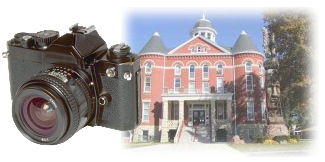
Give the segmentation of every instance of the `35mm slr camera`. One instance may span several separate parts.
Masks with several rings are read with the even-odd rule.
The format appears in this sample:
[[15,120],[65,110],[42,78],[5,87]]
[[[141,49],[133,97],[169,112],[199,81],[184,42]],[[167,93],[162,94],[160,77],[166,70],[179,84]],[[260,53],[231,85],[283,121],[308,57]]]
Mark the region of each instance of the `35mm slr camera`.
[[93,26],[88,28],[82,27],[76,24],[70,28],[71,32],[60,37],[58,31],[48,30],[35,33],[17,33],[8,43],[8,60],[11,91],[13,119],[18,129],[30,140],[36,143],[43,144],[56,144],[64,142],[80,129],[88,125],[93,126],[97,125],[118,130],[130,130],[135,128],[141,121],[140,96],[140,66],[138,57],[130,52],[130,47],[124,44],[117,44],[108,49],[106,43],[99,35]]

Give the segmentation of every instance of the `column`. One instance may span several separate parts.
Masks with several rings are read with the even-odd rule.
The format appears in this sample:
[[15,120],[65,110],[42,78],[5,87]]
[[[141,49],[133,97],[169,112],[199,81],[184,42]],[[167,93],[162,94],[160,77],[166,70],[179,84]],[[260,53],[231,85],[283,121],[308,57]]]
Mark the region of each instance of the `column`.
[[233,134],[232,131],[233,129],[231,128],[232,124],[232,118],[233,120],[232,113],[232,100],[228,100],[226,101],[227,111],[227,120],[228,120],[230,125],[230,129],[226,130],[228,131],[227,136],[227,141],[231,140],[232,134]]
[[211,141],[214,142],[216,141],[215,136],[216,136],[216,132],[215,128],[216,120],[215,116],[216,112],[216,107],[215,102],[216,102],[215,100],[211,100],[211,112],[210,116],[211,114],[211,120],[210,118],[211,122]]
[[232,121],[232,108],[231,103],[232,105],[232,100],[228,100],[226,101],[227,111],[227,118],[231,123]]
[[183,122],[184,118],[184,100],[179,100],[179,122]]
[[163,117],[162,124],[161,137],[161,141],[162,143],[167,142],[168,142],[168,131],[169,131],[167,126],[168,116],[168,101],[163,101]]

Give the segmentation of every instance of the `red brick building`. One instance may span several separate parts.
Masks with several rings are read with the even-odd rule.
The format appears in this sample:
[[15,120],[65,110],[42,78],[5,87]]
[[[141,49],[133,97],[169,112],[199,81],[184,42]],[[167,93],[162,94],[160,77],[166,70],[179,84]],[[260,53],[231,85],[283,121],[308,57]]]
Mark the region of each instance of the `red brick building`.
[[249,141],[251,136],[259,134],[263,134],[264,127],[266,124],[265,113],[266,109],[265,102],[264,81],[265,77],[263,65],[264,59],[264,55],[258,51],[248,34],[244,31],[241,32],[233,47],[229,48],[221,46],[216,42],[217,32],[210,21],[203,16],[202,19],[198,20],[190,32],[190,39],[177,47],[170,50],[165,46],[157,32],[149,40],[140,53],[141,57],[142,97],[142,108],[143,112],[142,123],[134,132],[132,138],[134,142],[154,140],[164,142],[172,141],[179,142],[188,142],[193,141],[194,135],[198,141],[207,142],[229,141],[233,135],[237,135]]

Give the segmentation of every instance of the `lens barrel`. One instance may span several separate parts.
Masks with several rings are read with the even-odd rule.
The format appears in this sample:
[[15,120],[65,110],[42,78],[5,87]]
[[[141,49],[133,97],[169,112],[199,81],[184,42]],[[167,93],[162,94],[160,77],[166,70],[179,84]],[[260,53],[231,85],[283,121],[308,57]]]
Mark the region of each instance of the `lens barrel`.
[[33,77],[19,88],[13,100],[13,118],[17,127],[22,133],[26,137],[33,142],[41,144],[58,144],[64,142],[80,129],[87,125],[87,124],[94,115],[91,99],[91,92],[87,84],[88,80],[82,71],[70,70],[72,69],[61,67],[57,67],[48,70],[45,72]]

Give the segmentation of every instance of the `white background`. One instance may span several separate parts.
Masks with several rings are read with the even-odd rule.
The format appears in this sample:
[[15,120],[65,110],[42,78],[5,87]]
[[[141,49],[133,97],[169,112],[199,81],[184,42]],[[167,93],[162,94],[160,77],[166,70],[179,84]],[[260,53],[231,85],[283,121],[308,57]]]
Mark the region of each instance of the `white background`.
[[[57,30],[62,34],[66,33],[71,25],[77,22],[84,26],[95,25],[99,33],[108,44],[111,45],[122,42],[127,36],[124,24],[126,15],[129,10],[138,11],[148,10],[159,7],[167,10],[171,8],[181,8],[180,12],[186,11],[187,12],[194,8],[219,7],[235,7],[239,8],[246,7],[285,7],[289,8],[296,7],[309,7],[313,11],[316,25],[314,28],[315,48],[315,59],[314,63],[315,79],[314,87],[315,97],[314,101],[315,105],[316,114],[320,115],[324,113],[324,105],[318,103],[323,99],[320,92],[324,90],[324,85],[316,83],[324,83],[324,66],[317,63],[324,60],[324,49],[321,42],[325,42],[321,35],[325,36],[324,31],[324,9],[320,8],[325,5],[318,1],[313,0],[303,1],[299,0],[291,1],[278,0],[266,1],[251,0],[235,1],[231,0],[225,1],[210,1],[204,0],[192,1],[188,0],[184,1],[169,0],[161,1],[145,1],[141,0],[133,1],[118,0],[114,1],[99,1],[95,0],[81,1],[57,1],[34,0],[16,1],[15,0],[5,1],[1,0],[0,5],[0,52],[6,51],[6,41],[12,38],[15,33],[20,32],[34,32],[47,29]],[[162,161],[170,160],[173,161],[179,160],[185,161],[204,161],[235,160],[264,161],[285,160],[274,157],[270,158],[244,158],[236,156],[231,156],[207,150],[204,155],[199,155],[192,152],[186,152],[179,150],[166,150],[145,152],[140,150],[124,149],[121,144],[120,132],[101,127],[86,127],[76,133],[73,137],[63,144],[52,146],[43,146],[35,144],[25,139],[16,128],[11,116],[11,104],[7,63],[7,60],[1,58],[0,61],[0,127],[0,162],[11,161],[40,161],[44,162],[51,161],[55,162],[64,161]],[[293,160],[297,161],[315,160],[320,161],[321,154],[324,146],[323,129],[324,120],[320,117],[318,122],[319,128],[318,137],[312,155],[305,157],[298,157]]]

